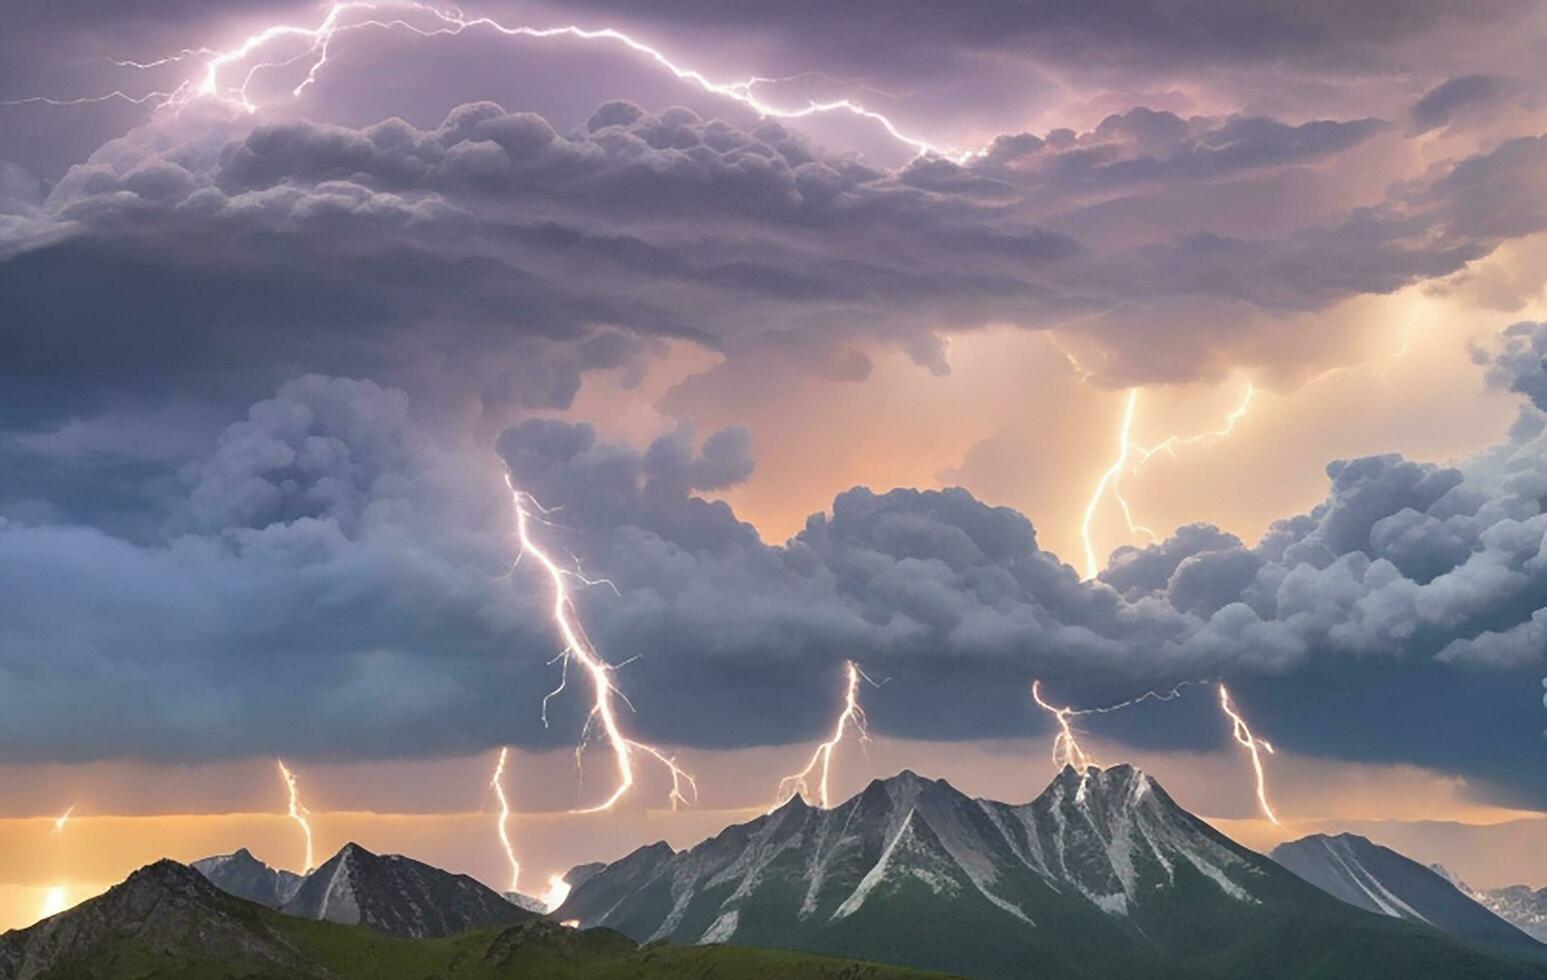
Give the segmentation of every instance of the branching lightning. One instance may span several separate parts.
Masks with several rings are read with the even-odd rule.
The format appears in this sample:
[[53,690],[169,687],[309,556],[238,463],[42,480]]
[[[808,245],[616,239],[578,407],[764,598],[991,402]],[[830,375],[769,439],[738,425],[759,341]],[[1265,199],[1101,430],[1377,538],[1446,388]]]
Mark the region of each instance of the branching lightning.
[[533,538],[530,525],[544,513],[543,508],[527,494],[517,489],[507,474],[506,481],[512,496],[521,556],[531,555],[546,574],[553,593],[552,620],[563,642],[559,657],[564,667],[559,686],[545,698],[544,703],[565,688],[570,660],[577,661],[592,681],[594,701],[577,753],[578,760],[592,726],[598,725],[614,759],[618,779],[612,792],[601,804],[576,811],[582,813],[600,812],[613,808],[630,790],[636,782],[635,753],[642,753],[660,763],[670,774],[672,786],[669,796],[673,809],[697,799],[697,785],[693,777],[657,747],[628,738],[619,725],[616,700],[623,697],[612,680],[613,667],[602,658],[587,637],[568,589],[568,580],[579,573],[562,568]]
[[1222,683],[1218,685],[1221,708],[1231,721],[1233,726],[1232,733],[1237,742],[1249,751],[1255,775],[1256,795],[1262,813],[1275,825],[1280,822],[1267,800],[1265,772],[1259,748],[1270,754],[1274,754],[1273,746],[1266,740],[1259,737],[1254,737],[1243,717],[1235,710],[1226,687]]
[[[170,91],[152,91],[137,96],[118,91],[75,99],[36,96],[0,104],[13,105],[32,103],[75,105],[116,99],[177,109],[197,99],[217,99],[251,112],[260,108],[250,95],[254,79],[264,72],[294,65],[305,65],[305,75],[289,94],[296,98],[317,81],[329,60],[331,44],[342,33],[366,30],[400,30],[425,38],[456,36],[471,30],[488,30],[504,36],[538,39],[567,38],[622,47],[682,82],[743,105],[762,117],[794,120],[831,113],[845,114],[876,123],[891,137],[919,154],[931,153],[963,162],[977,153],[949,149],[905,132],[888,116],[853,99],[809,100],[802,107],[786,108],[773,105],[757,95],[754,89],[778,80],[754,75],[740,82],[717,82],[695,69],[678,64],[659,49],[613,27],[587,28],[572,24],[549,27],[504,24],[489,17],[468,17],[457,9],[434,6],[424,0],[387,0],[377,3],[351,1],[331,3],[317,26],[279,24],[265,27],[225,50],[191,49],[146,61],[110,59],[117,67],[146,70],[204,57],[200,71]],[[264,55],[288,41],[302,44],[300,53]],[[383,9],[397,12],[386,19],[378,15]]]
[[314,866],[313,836],[309,821],[309,812],[300,802],[297,779],[282,760],[276,759],[277,767],[288,793],[288,816],[299,825],[303,832],[305,840],[305,860],[303,873],[309,873]]
[[1094,488],[1085,508],[1081,526],[1081,536],[1084,548],[1086,579],[1094,579],[1100,570],[1092,533],[1092,526],[1099,505],[1109,491],[1119,506],[1130,534],[1147,536],[1151,541],[1159,540],[1154,531],[1136,521],[1130,504],[1121,491],[1121,479],[1125,474],[1136,473],[1153,457],[1162,452],[1173,455],[1181,448],[1228,437],[1248,412],[1256,391],[1255,386],[1248,381],[1241,400],[1218,429],[1186,436],[1172,435],[1152,447],[1139,446],[1133,441],[1132,431],[1137,411],[1139,388],[1128,389],[1117,433],[1118,451],[1110,466],[1104,471]]
[[1052,750],[1052,760],[1056,769],[1061,770],[1067,766],[1072,767],[1083,774],[1088,767],[1097,765],[1094,757],[1085,752],[1078,742],[1075,731],[1070,719],[1081,713],[1070,707],[1055,707],[1043,698],[1040,689],[1040,679],[1032,681],[1032,697],[1039,707],[1053,715],[1060,729],[1054,740]]
[[1032,696],[1038,706],[1052,715],[1059,727],[1052,746],[1052,760],[1056,770],[1071,767],[1081,774],[1081,782],[1075,800],[1082,800],[1085,794],[1088,768],[1100,766],[1094,756],[1084,750],[1079,743],[1072,719],[1083,715],[1109,714],[1152,701],[1167,702],[1180,698],[1186,687],[1209,683],[1203,680],[1183,681],[1166,691],[1150,690],[1124,701],[1100,707],[1078,709],[1068,706],[1056,707],[1044,699],[1040,690],[1040,680],[1033,680]]
[[508,747],[502,747],[499,753],[497,763],[490,784],[495,794],[499,808],[497,831],[499,839],[511,870],[509,891],[514,892],[518,890],[520,866],[508,833],[508,823],[511,812],[503,783],[503,779],[508,757]]
[[775,810],[798,794],[811,803],[813,794],[811,780],[815,777],[815,805],[825,809],[830,806],[830,776],[833,754],[848,729],[852,728],[862,743],[868,741],[867,719],[858,698],[861,679],[869,680],[854,661],[845,661],[846,681],[844,703],[831,737],[819,745],[804,769],[781,780],[776,791]]

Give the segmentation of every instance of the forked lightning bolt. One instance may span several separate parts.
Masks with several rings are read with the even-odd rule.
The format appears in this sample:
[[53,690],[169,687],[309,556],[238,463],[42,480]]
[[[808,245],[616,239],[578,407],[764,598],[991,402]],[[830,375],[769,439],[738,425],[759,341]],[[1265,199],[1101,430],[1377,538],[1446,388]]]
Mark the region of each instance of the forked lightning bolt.
[[[600,656],[586,635],[569,592],[568,580],[577,574],[564,569],[536,542],[531,532],[534,511],[543,513],[541,506],[528,495],[517,489],[507,474],[506,481],[512,496],[522,557],[530,555],[544,571],[552,591],[552,620],[563,644],[560,654],[566,677],[570,660],[578,661],[592,682],[594,703],[587,720],[587,732],[592,724],[598,724],[614,758],[617,774],[616,784],[610,795],[598,805],[576,811],[582,813],[600,812],[613,808],[630,790],[636,782],[635,755],[640,753],[659,762],[670,774],[672,785],[669,798],[673,807],[690,802],[684,790],[697,797],[697,786],[692,776],[677,765],[676,760],[655,747],[629,738],[622,733],[615,701],[621,696],[612,678],[613,667]],[[560,685],[550,694],[550,698],[564,689],[566,681],[561,679]],[[576,757],[583,751],[585,739],[583,735]]]
[[[612,27],[586,28],[575,25],[544,27],[504,24],[488,17],[468,17],[455,8],[443,8],[418,0],[385,0],[381,2],[335,2],[315,26],[279,24],[261,29],[226,50],[191,49],[145,62],[112,59],[120,67],[143,70],[205,57],[197,74],[170,91],[155,91],[136,96],[119,91],[79,98],[29,97],[2,104],[38,103],[71,105],[114,100],[179,108],[201,97],[229,102],[249,112],[259,108],[250,95],[254,80],[264,72],[294,65],[305,65],[305,74],[290,94],[296,98],[317,80],[328,62],[332,43],[340,34],[364,30],[400,30],[425,38],[455,36],[470,30],[486,30],[508,37],[540,39],[561,38],[609,44],[627,49],[680,81],[745,106],[764,118],[799,119],[834,112],[876,122],[889,136],[920,154],[931,153],[962,161],[977,154],[951,150],[902,131],[888,116],[851,99],[811,100],[796,108],[783,108],[764,101],[753,90],[776,79],[753,76],[741,82],[716,82],[698,70],[680,65],[658,49]],[[301,44],[300,53],[264,55],[288,42]],[[382,11],[395,12],[383,20]]]
[[1040,690],[1040,679],[1032,681],[1032,697],[1039,707],[1053,715],[1060,729],[1053,742],[1052,760],[1056,769],[1061,770],[1067,766],[1072,767],[1083,774],[1088,767],[1097,765],[1094,758],[1085,752],[1079,744],[1070,719],[1081,713],[1070,707],[1055,707],[1044,699]]
[[1218,685],[1221,708],[1231,721],[1233,726],[1232,733],[1237,742],[1249,751],[1254,771],[1256,795],[1261,811],[1275,825],[1280,823],[1269,803],[1266,792],[1265,772],[1259,749],[1265,750],[1268,754],[1274,754],[1273,746],[1267,741],[1259,737],[1254,737],[1246,722],[1233,705],[1226,687],[1222,683]]
[[777,809],[798,794],[809,802],[813,794],[810,782],[815,776],[815,804],[824,809],[830,807],[830,790],[829,779],[834,751],[842,741],[847,730],[853,728],[861,742],[868,741],[866,717],[859,703],[860,682],[864,674],[854,661],[845,661],[846,681],[844,703],[831,738],[820,744],[804,769],[781,780],[776,791],[776,800],[773,809]]
[[510,809],[503,782],[508,756],[508,747],[501,747],[490,785],[495,794],[499,808],[497,828],[498,836],[511,871],[509,891],[514,892],[518,889],[520,866],[508,833],[508,823],[510,816]]
[[1117,433],[1118,450],[1114,459],[1098,480],[1086,505],[1081,526],[1086,578],[1094,580],[1100,569],[1093,539],[1092,526],[1099,505],[1109,491],[1120,507],[1130,534],[1147,536],[1152,542],[1158,538],[1154,531],[1136,521],[1129,503],[1120,490],[1121,478],[1128,473],[1135,473],[1154,456],[1162,452],[1173,454],[1180,448],[1228,437],[1245,416],[1256,393],[1255,385],[1247,382],[1241,402],[1226,416],[1224,424],[1218,429],[1186,436],[1172,435],[1151,448],[1134,444],[1132,431],[1137,411],[1139,388],[1128,389]]
[[303,873],[309,873],[314,865],[314,855],[312,830],[309,823],[309,811],[301,805],[297,780],[282,760],[276,759],[277,767],[286,788],[288,796],[288,816],[299,825],[303,832],[305,841],[305,860]]
[[1084,750],[1078,741],[1072,719],[1084,715],[1113,713],[1151,701],[1166,702],[1182,697],[1183,688],[1208,682],[1200,680],[1183,681],[1165,692],[1151,690],[1121,702],[1101,707],[1078,709],[1069,706],[1057,707],[1044,700],[1040,690],[1040,680],[1033,680],[1032,696],[1038,706],[1052,715],[1059,727],[1052,746],[1052,760],[1056,770],[1071,767],[1081,774],[1081,783],[1075,799],[1080,800],[1084,798],[1088,768],[1100,766],[1094,756]]

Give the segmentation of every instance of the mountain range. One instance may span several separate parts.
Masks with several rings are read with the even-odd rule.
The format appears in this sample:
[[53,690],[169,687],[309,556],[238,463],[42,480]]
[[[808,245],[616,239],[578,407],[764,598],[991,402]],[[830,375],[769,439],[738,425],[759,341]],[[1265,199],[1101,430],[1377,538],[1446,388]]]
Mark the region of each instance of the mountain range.
[[1440,865],[1430,865],[1431,869],[1451,882],[1461,892],[1540,942],[1547,943],[1547,888],[1535,889],[1525,885],[1515,885],[1489,889],[1475,889]]
[[680,978],[777,977],[792,980],[928,980],[918,971],[768,950],[655,946],[643,949],[610,929],[579,931],[519,910],[513,924],[469,931],[450,938],[406,939],[369,928],[295,917],[223,892],[200,872],[166,859],[141,869],[107,892],[28,928],[0,934],[0,980],[94,980],[110,978],[285,978],[289,980],[419,980],[440,976],[486,980],[535,976],[547,980],[676,980]]
[[933,970],[970,977],[1143,978],[1437,977],[1547,979],[1547,949],[1484,907],[1466,886],[1363,838],[1316,836],[1279,847],[1270,858],[1238,845],[1175,803],[1154,779],[1132,766],[1063,770],[1033,802],[1017,805],[967,797],[946,783],[904,771],[827,810],[795,800],[680,853],[663,842],[642,847],[616,862],[579,865],[568,873],[569,898],[549,916],[466,877],[397,855],[377,855],[352,842],[305,877],[270,868],[244,849],[184,866],[166,860],[142,869],[103,895],[30,927],[0,936],[0,980],[121,976],[452,977],[769,977],[891,980]]
[[1031,804],[1013,805],[968,797],[946,783],[907,772],[879,781],[834,809],[814,809],[796,798],[766,816],[731,828],[685,852],[655,843],[608,865],[579,867],[567,877],[573,889],[555,917],[615,929],[635,940],[773,946],[898,963],[983,977],[1259,977],[1348,976],[1547,977],[1547,966],[1502,955],[1423,923],[1382,916],[1339,901],[1266,857],[1236,844],[1176,804],[1155,780],[1129,765],[1079,772],[1066,767]]
[[1299,876],[1349,904],[1390,917],[1428,924],[1478,945],[1525,958],[1547,959],[1547,948],[1458,887],[1452,879],[1397,852],[1354,834],[1331,836],[1317,834],[1276,847],[1269,856]]
[[245,850],[195,861],[192,866],[223,891],[299,918],[362,926],[406,938],[446,937],[472,929],[515,922],[541,911],[529,900],[520,901],[503,896],[467,875],[454,874],[400,855],[377,855],[352,841],[305,877],[269,867]]

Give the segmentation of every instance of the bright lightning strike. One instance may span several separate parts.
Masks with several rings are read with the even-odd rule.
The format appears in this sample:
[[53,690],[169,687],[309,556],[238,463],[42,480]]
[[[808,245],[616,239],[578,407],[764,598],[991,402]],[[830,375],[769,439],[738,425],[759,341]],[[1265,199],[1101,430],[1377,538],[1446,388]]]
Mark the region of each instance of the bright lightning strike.
[[539,899],[546,912],[552,912],[563,904],[572,888],[561,876],[556,874],[549,877],[549,887]]
[[1040,691],[1040,680],[1034,680],[1032,687],[1032,696],[1038,706],[1053,715],[1060,729],[1054,739],[1051,758],[1056,769],[1061,770],[1068,765],[1083,774],[1087,768],[1097,765],[1094,757],[1085,752],[1078,742],[1074,728],[1070,719],[1083,712],[1077,711],[1071,707],[1055,707],[1043,698]]
[[868,741],[867,720],[858,698],[860,682],[864,674],[854,661],[846,661],[845,666],[846,682],[844,704],[831,738],[820,744],[804,769],[781,780],[776,793],[775,810],[798,794],[809,802],[813,795],[810,782],[815,776],[815,804],[824,809],[830,807],[830,791],[829,780],[833,754],[849,728],[853,728],[861,742]]
[[[259,108],[249,93],[254,79],[262,72],[304,63],[305,75],[289,94],[297,98],[318,79],[329,60],[331,44],[339,34],[368,29],[405,31],[423,38],[454,36],[480,28],[508,37],[523,37],[541,40],[559,37],[621,46],[679,80],[710,94],[737,102],[765,118],[800,119],[834,112],[876,122],[889,136],[920,154],[932,153],[962,162],[977,154],[946,148],[905,132],[886,115],[852,99],[810,100],[795,109],[776,106],[754,94],[757,86],[776,80],[755,76],[739,82],[716,82],[699,71],[676,63],[662,51],[612,27],[584,28],[574,24],[544,28],[504,24],[488,17],[467,17],[454,8],[441,8],[419,0],[390,0],[380,3],[351,1],[332,3],[317,26],[272,25],[254,33],[227,50],[191,49],[145,62],[111,59],[120,67],[145,70],[205,55],[202,71],[170,92],[156,91],[135,97],[119,91],[80,99],[26,98],[4,104],[40,103],[70,105],[114,99],[179,108],[199,98],[215,98],[252,113]],[[262,61],[265,51],[287,42],[301,42],[301,52]],[[364,13],[395,9],[400,15],[384,20]],[[420,24],[403,19],[417,14]]]
[[1094,579],[1100,570],[1092,538],[1091,527],[1097,509],[1109,486],[1115,481],[1126,466],[1131,447],[1131,432],[1138,399],[1138,388],[1129,389],[1118,433],[1119,450],[1115,459],[1098,481],[1086,506],[1081,527],[1081,534],[1084,546],[1087,579]]
[[[552,617],[556,629],[564,643],[560,655],[566,673],[550,698],[565,688],[569,661],[576,660],[591,678],[594,702],[585,727],[588,733],[593,723],[598,724],[614,758],[618,778],[612,793],[600,804],[576,812],[589,813],[610,810],[628,793],[636,782],[635,757],[639,752],[657,761],[669,772],[672,782],[669,798],[673,807],[691,802],[684,789],[697,799],[697,785],[693,777],[677,765],[676,760],[655,747],[629,738],[623,734],[617,715],[616,700],[622,697],[612,678],[613,667],[600,656],[585,633],[568,588],[568,579],[577,575],[563,568],[536,542],[531,533],[532,511],[544,512],[535,500],[515,487],[507,473],[506,481],[512,496],[522,556],[531,555],[546,573],[553,594]],[[585,739],[583,734],[577,757],[583,748]]]
[[52,835],[58,835],[62,834],[72,815],[76,805],[71,805],[63,814],[56,818],[52,825]]
[[1237,742],[1249,751],[1255,775],[1256,795],[1261,811],[1276,826],[1279,822],[1267,799],[1265,773],[1259,748],[1270,754],[1274,754],[1273,746],[1266,740],[1259,737],[1255,738],[1242,716],[1234,708],[1226,688],[1222,683],[1218,685],[1221,708],[1233,724],[1233,735]]
[[518,889],[520,866],[508,833],[508,823],[511,812],[503,783],[503,779],[508,756],[508,747],[502,747],[499,753],[497,763],[490,784],[495,794],[499,808],[497,828],[498,836],[511,870],[509,891],[514,892]]
[[313,837],[309,819],[310,812],[300,803],[297,779],[281,760],[276,759],[277,767],[288,793],[288,816],[299,825],[303,832],[305,840],[305,861],[303,873],[308,873],[313,869],[314,863]]
[[1087,503],[1081,526],[1081,536],[1084,548],[1086,579],[1094,579],[1100,570],[1091,527],[1100,504],[1109,491],[1119,505],[1130,533],[1144,536],[1153,541],[1159,539],[1154,531],[1136,521],[1130,503],[1120,490],[1121,479],[1125,474],[1135,473],[1154,456],[1162,452],[1173,455],[1181,448],[1222,439],[1231,435],[1240,421],[1246,416],[1256,392],[1255,386],[1248,381],[1240,402],[1227,416],[1221,427],[1215,430],[1185,436],[1173,435],[1152,447],[1136,445],[1131,436],[1137,410],[1139,389],[1133,388],[1128,390],[1118,430],[1118,451],[1113,461],[1097,482]]

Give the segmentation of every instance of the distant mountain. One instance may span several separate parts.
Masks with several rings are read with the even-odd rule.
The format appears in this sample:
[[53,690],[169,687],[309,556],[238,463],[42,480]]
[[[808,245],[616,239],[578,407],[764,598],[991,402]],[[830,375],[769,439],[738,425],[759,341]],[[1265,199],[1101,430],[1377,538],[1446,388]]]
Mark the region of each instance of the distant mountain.
[[1547,960],[1547,948],[1460,890],[1451,879],[1395,851],[1352,833],[1333,836],[1317,834],[1278,846],[1270,853],[1273,859],[1302,878],[1347,903],[1383,915],[1432,925],[1450,934],[1518,956]]
[[541,915],[547,912],[546,904],[541,899],[516,891],[508,891],[501,893],[505,900],[526,911]]
[[568,876],[573,890],[553,917],[616,929],[636,940],[776,946],[872,959],[984,977],[1244,977],[1349,976],[1544,977],[1547,970],[1479,952],[1431,928],[1389,920],[1343,905],[1266,858],[1231,841],[1177,805],[1151,777],[1127,765],[1105,769],[1063,770],[1034,802],[1019,806],[966,797],[946,783],[906,773],[874,783],[831,811],[811,808],[797,798],[768,815],[732,828],[685,852],[655,843],[601,869],[586,866]]
[[1473,888],[1441,865],[1434,864],[1429,868],[1447,879],[1461,891],[1500,917],[1540,942],[1547,943],[1547,888],[1535,889],[1525,885],[1516,885],[1483,890]]
[[513,925],[475,931],[447,939],[408,940],[357,927],[298,919],[220,891],[200,873],[172,861],[162,861],[138,871],[106,893],[26,929],[0,934],[0,980],[118,980],[125,977],[205,978],[224,977],[349,980],[418,980],[429,977],[487,980],[514,977],[539,977],[543,980],[663,980],[690,977],[777,977],[783,980],[928,980],[924,974],[870,964],[778,952],[729,948],[638,947],[612,930],[577,931],[532,915]]
[[192,862],[191,867],[202,874],[219,888],[228,893],[273,908],[278,908],[295,896],[304,880],[302,876],[291,872],[272,868],[251,854],[245,847],[231,854],[214,856]]
[[383,932],[408,938],[425,938],[447,936],[473,929],[531,919],[533,915],[467,875],[454,874],[399,855],[379,856],[351,842],[307,877],[294,896],[280,908],[285,914],[329,922],[364,925]]

